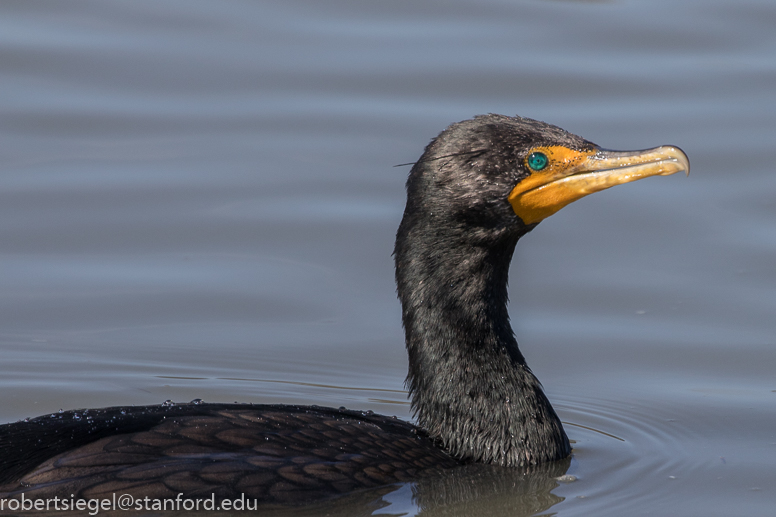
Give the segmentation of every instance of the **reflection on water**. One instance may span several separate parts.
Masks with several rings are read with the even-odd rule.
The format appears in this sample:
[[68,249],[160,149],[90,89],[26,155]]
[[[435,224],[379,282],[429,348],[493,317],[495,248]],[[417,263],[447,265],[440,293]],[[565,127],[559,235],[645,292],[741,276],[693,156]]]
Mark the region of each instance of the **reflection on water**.
[[[515,113],[555,123],[608,148],[645,148],[663,144],[681,145],[693,161],[692,177],[647,179],[585,199],[547,220],[518,244],[510,280],[511,314],[521,348],[576,442],[568,473],[578,481],[559,485],[552,476],[461,474],[362,496],[357,512],[506,515],[548,512],[560,515],[769,515],[776,504],[774,384],[776,357],[776,236],[772,147],[776,122],[776,6],[765,0],[630,1],[626,2],[456,0],[441,6],[429,2],[276,1],[210,3],[82,0],[59,4],[9,3],[0,4],[0,113],[0,381],[3,422],[71,408],[193,400],[303,403],[360,408],[411,419],[402,386],[407,367],[391,260],[394,234],[402,213],[406,170],[392,165],[415,161],[430,138],[451,122],[486,112]],[[456,481],[488,495],[452,501]]]
[[547,510],[564,499],[551,492],[563,481],[558,481],[568,468],[570,460],[564,460],[528,470],[472,465],[446,471],[442,474],[415,482],[366,490],[325,502],[305,507],[279,508],[263,508],[261,514],[274,517],[335,515],[360,516],[433,516],[508,515],[513,517],[530,516]]
[[564,475],[570,463],[568,459],[537,467],[524,473],[519,469],[507,469],[480,465],[464,467],[439,477],[420,481],[413,486],[413,500],[420,510],[419,515],[467,516],[477,514],[528,516],[547,510],[564,499],[552,493],[559,483],[558,478]]

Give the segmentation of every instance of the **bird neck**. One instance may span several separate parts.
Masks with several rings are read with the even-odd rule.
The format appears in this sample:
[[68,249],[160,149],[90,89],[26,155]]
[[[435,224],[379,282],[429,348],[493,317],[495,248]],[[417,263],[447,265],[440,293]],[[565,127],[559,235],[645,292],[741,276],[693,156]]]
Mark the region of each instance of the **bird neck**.
[[489,242],[480,246],[457,236],[441,234],[437,225],[432,233],[410,220],[405,220],[399,230],[395,252],[398,294],[402,304],[405,333],[410,366],[407,381],[413,411],[420,426],[454,456],[464,460],[511,466],[527,465],[566,457],[571,449],[560,421],[543,392],[539,382],[527,366],[512,332],[507,309],[507,285],[509,264],[519,236],[508,235],[495,242]]

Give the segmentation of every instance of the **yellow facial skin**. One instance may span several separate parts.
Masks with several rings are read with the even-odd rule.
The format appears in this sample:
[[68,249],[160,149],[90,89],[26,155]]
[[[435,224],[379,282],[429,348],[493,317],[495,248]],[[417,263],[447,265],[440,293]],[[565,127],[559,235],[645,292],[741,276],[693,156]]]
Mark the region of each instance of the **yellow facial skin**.
[[690,167],[688,156],[680,149],[671,145],[642,151],[609,151],[600,149],[577,151],[561,146],[548,146],[533,148],[526,156],[536,152],[544,153],[548,159],[547,165],[542,170],[534,171],[529,167],[526,157],[525,168],[533,173],[516,185],[508,197],[515,213],[527,224],[537,223],[569,204],[589,194],[621,184],[656,175],[670,175],[684,170],[688,175]]

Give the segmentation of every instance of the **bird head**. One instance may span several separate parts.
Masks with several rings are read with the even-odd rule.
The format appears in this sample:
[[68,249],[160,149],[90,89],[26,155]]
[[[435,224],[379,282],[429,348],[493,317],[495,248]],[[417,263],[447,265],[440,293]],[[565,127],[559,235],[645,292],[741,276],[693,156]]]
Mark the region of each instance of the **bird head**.
[[411,173],[408,182],[408,198],[412,203],[411,211],[437,220],[435,226],[458,230],[472,241],[489,236],[528,232],[539,222],[580,198],[613,186],[657,175],[668,175],[683,171],[689,173],[689,160],[682,150],[674,146],[664,146],[638,151],[615,151],[604,149],[582,138],[550,124],[526,118],[497,115],[485,115],[451,125],[431,142]]

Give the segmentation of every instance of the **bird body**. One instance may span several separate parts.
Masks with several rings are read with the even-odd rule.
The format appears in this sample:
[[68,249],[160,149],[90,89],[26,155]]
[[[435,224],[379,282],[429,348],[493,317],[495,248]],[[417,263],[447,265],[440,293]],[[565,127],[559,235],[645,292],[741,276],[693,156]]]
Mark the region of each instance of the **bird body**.
[[507,282],[510,262],[518,240],[562,207],[590,193],[647,176],[689,171],[689,162],[681,150],[670,146],[635,152],[609,152],[584,139],[549,124],[520,117],[486,115],[451,125],[429,144],[408,175],[406,207],[394,248],[397,288],[409,359],[407,385],[417,425],[365,412],[302,406],[218,404],[168,404],[157,406],[71,411],[0,426],[0,497],[48,497],[65,494],[88,498],[117,492],[162,497],[183,493],[188,497],[230,498],[240,493],[264,503],[299,504],[356,490],[412,480],[471,462],[510,467],[526,467],[567,457],[572,452],[564,428],[520,351],[511,328],[507,308]]
[[407,481],[461,464],[439,448],[420,429],[404,421],[367,412],[309,406],[187,403],[65,411],[0,427],[0,454],[3,466],[0,479],[0,492],[24,492],[28,500],[76,495],[86,499],[110,499],[112,494],[130,493],[135,497],[170,498],[181,492],[191,498],[216,496],[218,500],[245,498],[269,504],[298,504],[363,489]]

